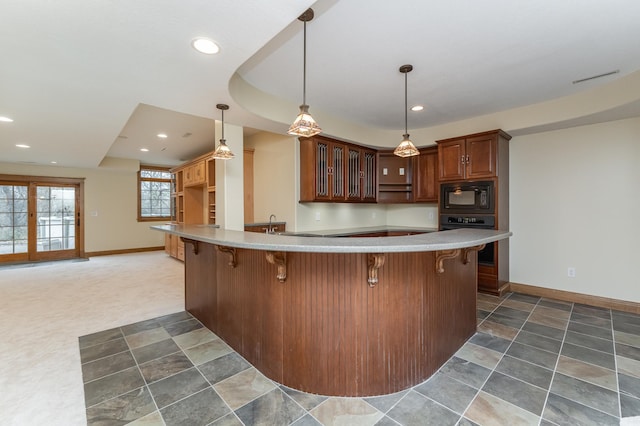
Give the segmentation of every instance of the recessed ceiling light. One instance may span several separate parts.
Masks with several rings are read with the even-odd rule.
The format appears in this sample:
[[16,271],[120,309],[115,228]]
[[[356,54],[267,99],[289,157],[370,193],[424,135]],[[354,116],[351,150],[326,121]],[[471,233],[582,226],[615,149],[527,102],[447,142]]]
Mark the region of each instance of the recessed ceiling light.
[[156,137],[164,139],[168,137],[168,135],[164,133],[160,133],[156,135],[158,136]]
[[194,48],[198,51],[202,53],[211,55],[218,53],[220,49],[218,45],[212,40],[207,38],[201,37],[193,39],[191,43]]
[[13,122],[14,120],[8,117],[2,116],[0,116],[0,122]]
[[421,111],[424,110],[424,106],[420,105],[416,105],[412,107],[411,106],[411,110],[415,112]]
[[52,161],[49,163],[53,164],[57,164],[57,161]]
[[148,152],[150,150],[146,148],[141,148],[140,151],[144,152]]
[[25,144],[16,144],[15,146],[19,148],[30,148],[30,146]]

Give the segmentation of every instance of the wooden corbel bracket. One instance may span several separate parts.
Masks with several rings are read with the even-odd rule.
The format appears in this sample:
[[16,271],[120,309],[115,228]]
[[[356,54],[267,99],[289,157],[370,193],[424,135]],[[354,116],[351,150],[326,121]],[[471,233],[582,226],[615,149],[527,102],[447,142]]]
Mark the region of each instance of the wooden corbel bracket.
[[237,264],[236,257],[236,249],[231,247],[223,246],[218,245],[217,248],[219,252],[225,253],[229,255],[229,260],[228,265],[232,267],[233,268],[235,268]]
[[193,248],[193,253],[196,255],[198,255],[199,251],[199,243],[197,240],[187,239],[189,238],[180,237],[181,240],[186,244],[192,244]]
[[368,259],[368,277],[367,281],[370,287],[374,287],[378,282],[378,272],[379,268],[383,266],[385,261],[385,254],[369,254]]
[[287,264],[286,257],[286,252],[276,252],[266,251],[266,259],[268,263],[273,264],[277,266],[277,277],[280,282],[285,282],[287,274],[286,269]]
[[481,245],[462,249],[462,262],[465,266],[469,261],[468,256],[470,252],[483,250],[485,247],[485,243]]
[[460,253],[460,249],[453,249],[451,250],[442,250],[436,252],[435,267],[437,273],[444,273],[444,266],[443,264],[444,260],[457,257]]

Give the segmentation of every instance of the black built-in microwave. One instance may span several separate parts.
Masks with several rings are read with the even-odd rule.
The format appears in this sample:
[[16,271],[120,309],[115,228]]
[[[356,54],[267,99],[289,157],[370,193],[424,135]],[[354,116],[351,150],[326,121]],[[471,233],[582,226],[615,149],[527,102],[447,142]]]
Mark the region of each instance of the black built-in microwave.
[[494,214],[495,199],[494,182],[490,181],[479,181],[477,182],[464,182],[442,183],[440,189],[440,209],[441,213],[461,213]]

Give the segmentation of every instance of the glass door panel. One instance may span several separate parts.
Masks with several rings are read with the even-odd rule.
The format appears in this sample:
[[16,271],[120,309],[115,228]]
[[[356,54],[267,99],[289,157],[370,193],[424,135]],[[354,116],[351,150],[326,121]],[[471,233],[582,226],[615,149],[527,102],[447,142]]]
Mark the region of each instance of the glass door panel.
[[84,229],[81,222],[83,208],[82,204],[84,183],[82,179],[49,177],[37,177],[14,175],[0,175],[0,264],[5,263],[79,258],[84,256]]
[[71,250],[76,248],[76,234],[75,230],[76,216],[76,193],[74,187],[37,186],[37,215],[36,220],[37,234],[36,241],[36,250],[40,252],[64,250]]
[[0,255],[10,255],[24,253],[28,253],[28,185],[0,185]]

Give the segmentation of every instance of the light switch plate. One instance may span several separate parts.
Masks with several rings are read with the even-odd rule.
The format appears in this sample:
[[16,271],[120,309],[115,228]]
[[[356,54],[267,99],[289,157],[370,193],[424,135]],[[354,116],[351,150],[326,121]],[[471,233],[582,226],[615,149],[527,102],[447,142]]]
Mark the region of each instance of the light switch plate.
[[403,168],[399,168],[399,175],[404,176],[405,174],[405,169]]

